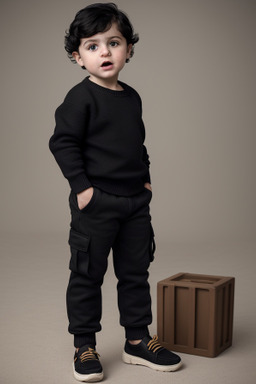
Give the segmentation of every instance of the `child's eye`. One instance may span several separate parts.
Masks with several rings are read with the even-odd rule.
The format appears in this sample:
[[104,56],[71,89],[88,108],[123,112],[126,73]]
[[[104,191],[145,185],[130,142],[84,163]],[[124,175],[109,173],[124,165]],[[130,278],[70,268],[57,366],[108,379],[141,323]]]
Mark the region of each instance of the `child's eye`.
[[89,46],[88,49],[88,50],[92,51],[96,51],[97,49],[97,45],[95,44],[93,44]]
[[110,42],[110,46],[113,47],[115,47],[119,45],[119,43],[115,41],[111,41],[113,42]]

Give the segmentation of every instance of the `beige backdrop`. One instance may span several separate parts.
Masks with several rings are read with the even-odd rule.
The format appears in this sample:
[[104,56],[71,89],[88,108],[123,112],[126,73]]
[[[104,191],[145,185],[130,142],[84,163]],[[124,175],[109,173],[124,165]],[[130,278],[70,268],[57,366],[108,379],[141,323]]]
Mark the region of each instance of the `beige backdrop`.
[[[256,182],[255,177],[255,98],[255,55],[255,1],[245,0],[144,0],[117,0],[117,4],[128,13],[140,38],[135,50],[135,56],[122,72],[120,78],[136,88],[142,96],[147,134],[146,142],[152,163],[151,170],[154,195],[152,203],[152,213],[156,232],[159,240],[184,241],[224,239],[245,239],[255,237],[255,211]],[[63,34],[77,11],[92,1],[49,0],[41,1],[30,0],[14,1],[1,0],[2,53],[1,72],[1,229],[7,231],[66,231],[69,219],[67,200],[69,188],[48,148],[48,140],[54,129],[54,112],[70,88],[88,74],[69,61],[63,48]]]
[[[157,282],[180,271],[236,277],[234,331],[233,346],[214,360],[181,353],[185,368],[171,376],[141,367],[132,367],[122,363],[121,356],[124,338],[116,303],[116,281],[111,264],[105,277],[103,289],[103,331],[97,336],[98,348],[106,377],[105,384],[154,383],[227,384],[256,384],[255,360],[255,327],[256,205],[255,201],[256,191],[255,167],[256,119],[255,109],[256,91],[255,76],[256,0],[116,0],[117,4],[128,13],[140,38],[135,50],[135,56],[122,72],[121,79],[136,88],[142,96],[147,137],[146,142],[152,163],[151,170],[154,195],[151,206],[157,242],[156,257],[150,268],[153,320],[150,331],[153,336],[157,331],[156,307],[157,303],[156,290]],[[54,129],[54,112],[70,88],[88,74],[69,61],[63,48],[64,32],[78,10],[91,2],[80,0],[0,0],[1,54],[1,113],[0,164],[1,168],[0,271],[0,295],[1,311],[0,334],[0,382],[7,384],[29,384],[76,383],[72,376],[73,340],[67,331],[68,323],[66,314],[65,295],[69,272],[68,267],[70,254],[67,242],[70,218],[68,204],[69,187],[48,148],[48,141]]]

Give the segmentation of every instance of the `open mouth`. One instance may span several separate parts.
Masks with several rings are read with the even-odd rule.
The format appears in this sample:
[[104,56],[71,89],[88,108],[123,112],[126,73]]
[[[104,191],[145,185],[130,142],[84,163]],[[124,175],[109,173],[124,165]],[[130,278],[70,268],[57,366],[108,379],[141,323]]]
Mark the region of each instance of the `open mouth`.
[[112,65],[113,64],[109,61],[104,62],[101,66],[102,67],[107,67]]

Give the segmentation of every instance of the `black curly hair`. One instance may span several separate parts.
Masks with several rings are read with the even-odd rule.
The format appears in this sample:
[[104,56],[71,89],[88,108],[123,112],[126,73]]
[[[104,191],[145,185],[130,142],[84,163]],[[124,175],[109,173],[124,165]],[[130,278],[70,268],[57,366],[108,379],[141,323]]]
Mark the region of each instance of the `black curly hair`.
[[[95,34],[104,32],[110,29],[112,24],[116,23],[119,30],[126,40],[128,45],[131,44],[133,45],[130,57],[132,57],[134,53],[134,45],[139,41],[139,35],[134,33],[133,27],[126,14],[118,9],[115,3],[96,3],[88,6],[77,12],[75,18],[71,24],[69,30],[66,31],[65,38],[65,48],[71,61],[76,64],[76,60],[72,56],[72,52],[77,52],[80,44],[80,39],[93,36]],[[128,58],[125,62],[129,62]]]

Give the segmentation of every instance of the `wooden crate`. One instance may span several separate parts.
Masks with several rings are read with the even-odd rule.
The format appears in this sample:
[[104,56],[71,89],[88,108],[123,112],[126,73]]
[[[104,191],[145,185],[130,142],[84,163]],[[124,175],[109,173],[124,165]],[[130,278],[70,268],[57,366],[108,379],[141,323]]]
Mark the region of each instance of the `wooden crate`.
[[215,357],[232,345],[233,323],[234,291],[235,278],[231,277],[225,277],[186,273],[179,273],[157,283],[157,325],[159,340],[162,345],[166,348],[175,351],[209,357]]

